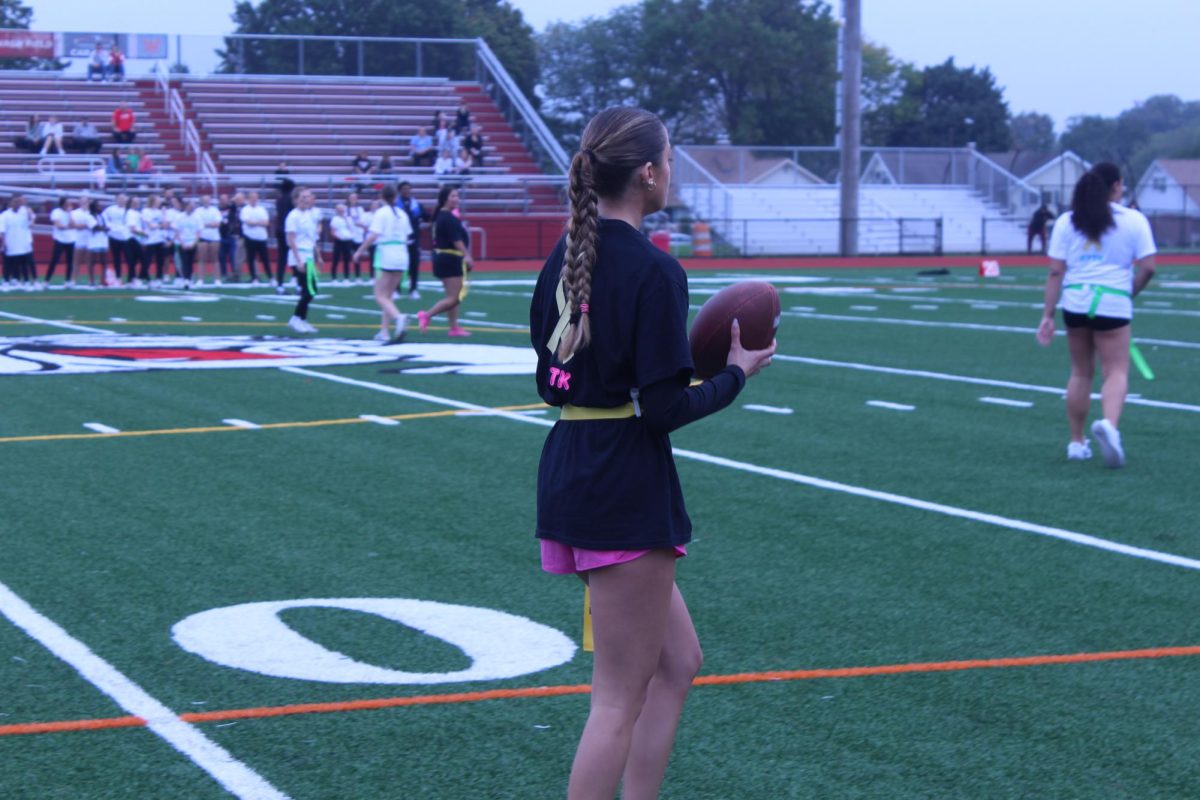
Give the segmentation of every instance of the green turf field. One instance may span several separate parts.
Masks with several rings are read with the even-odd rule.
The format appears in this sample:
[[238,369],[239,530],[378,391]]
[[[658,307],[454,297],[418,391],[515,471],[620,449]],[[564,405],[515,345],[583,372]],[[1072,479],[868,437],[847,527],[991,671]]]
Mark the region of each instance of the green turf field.
[[[533,530],[536,461],[551,417],[536,401],[526,329],[532,275],[479,274],[464,309],[471,340],[449,340],[444,323],[389,349],[368,342],[379,321],[366,287],[327,287],[309,317],[321,330],[307,345],[285,328],[293,300],[231,286],[191,300],[174,293],[60,291],[0,294],[0,520],[0,798],[433,798],[558,798],[586,714],[590,656],[579,650],[581,598],[579,581],[540,573]],[[785,308],[776,362],[727,410],[673,436],[696,536],[678,575],[706,652],[702,680],[688,704],[662,797],[684,800],[763,798],[1182,798],[1200,796],[1200,747],[1194,710],[1200,701],[1200,533],[1196,521],[1196,444],[1200,439],[1200,267],[1165,267],[1140,299],[1133,332],[1158,377],[1133,377],[1122,429],[1130,464],[1120,472],[1065,460],[1065,340],[1043,350],[1034,342],[1043,273],[1031,268],[984,280],[965,270],[925,277],[913,270],[771,271]],[[693,273],[693,303],[746,274]],[[202,618],[201,613],[256,602],[282,605]]]

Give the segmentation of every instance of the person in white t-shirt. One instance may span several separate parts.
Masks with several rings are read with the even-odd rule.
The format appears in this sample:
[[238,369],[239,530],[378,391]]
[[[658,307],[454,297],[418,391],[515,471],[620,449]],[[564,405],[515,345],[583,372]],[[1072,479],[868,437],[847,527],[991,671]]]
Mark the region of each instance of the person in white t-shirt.
[[[330,270],[331,285],[350,285],[350,264],[356,248],[353,233],[345,204],[336,204],[334,216],[330,219],[330,231],[333,247]],[[343,274],[344,282],[339,282],[338,275],[339,265],[343,265]]]
[[52,115],[49,119],[45,128],[45,139],[41,149],[40,154],[44,155],[49,153],[50,146],[53,146],[59,155],[64,155],[65,151],[63,147],[64,127],[57,117]]
[[101,216],[107,233],[108,246],[114,272],[119,282],[122,271],[122,267],[128,248],[128,242],[130,234],[127,222],[127,214],[128,196],[124,194],[119,194],[112,205],[105,208]]
[[1156,249],[1150,225],[1142,213],[1116,204],[1125,191],[1119,168],[1107,162],[1096,165],[1076,183],[1070,212],[1059,217],[1054,226],[1048,251],[1051,266],[1045,289],[1043,317],[1037,331],[1038,342],[1048,347],[1055,333],[1054,311],[1061,298],[1071,360],[1071,372],[1067,388],[1067,412],[1071,437],[1068,447],[1069,460],[1090,459],[1091,451],[1084,430],[1089,409],[1096,357],[1100,360],[1102,375],[1101,403],[1103,416],[1090,427],[1107,467],[1122,467],[1126,459],[1118,427],[1127,391],[1132,341],[1131,337],[1132,299],[1147,286],[1154,274]]
[[45,276],[45,284],[50,285],[60,258],[63,259],[65,275],[64,286],[73,282],[74,255],[77,238],[77,232],[72,222],[72,213],[76,206],[75,199],[64,196],[59,199],[57,207],[50,213],[53,247],[51,258]]
[[[350,223],[350,228],[352,235],[351,257],[353,261],[354,279],[363,284],[371,282],[369,277],[364,278],[362,267],[363,259],[356,258],[352,255],[364,241],[374,213],[363,209],[357,193],[351,193],[347,199],[347,217]],[[370,272],[370,262],[368,261],[367,271]]]
[[[73,267],[82,274],[82,267],[89,266],[91,261],[90,248],[91,229],[96,221],[89,212],[90,202],[88,196],[84,195],[78,199],[76,206],[70,213],[70,222],[76,236]],[[75,283],[72,277],[65,282],[64,287],[73,287]]]
[[172,224],[175,243],[179,249],[180,267],[183,277],[183,287],[190,290],[195,284],[203,283],[201,280],[193,282],[195,265],[203,223],[194,199],[189,199],[176,214]]
[[320,211],[315,206],[315,195],[311,189],[296,189],[295,207],[286,217],[284,226],[288,247],[288,264],[292,269],[300,289],[300,298],[288,324],[295,331],[301,333],[314,333],[318,330],[307,321],[308,306],[319,291],[318,279],[323,262],[319,241],[320,235]]
[[382,191],[382,205],[373,215],[367,236],[355,255],[356,259],[361,258],[369,248],[375,247],[374,266],[375,270],[374,297],[382,312],[381,329],[375,336],[375,340],[397,342],[403,339],[408,318],[398,310],[392,298],[407,272],[409,264],[409,244],[413,234],[411,222],[407,213],[396,205],[398,192],[394,184],[386,184]]
[[7,209],[0,214],[0,237],[4,250],[4,275],[6,284],[10,288],[22,287],[28,290],[34,289],[36,282],[36,272],[33,265],[33,239],[32,226],[35,216],[26,203],[23,195],[18,194],[13,196]]
[[193,211],[199,225],[199,239],[196,255],[195,285],[201,285],[206,275],[211,275],[216,286],[221,284],[218,269],[218,258],[220,243],[220,234],[221,212],[212,202],[211,195],[200,195],[199,206]]
[[[143,278],[150,281],[150,285],[156,288],[161,285],[165,277],[165,267],[167,252],[168,231],[160,197],[156,195],[150,195],[145,208],[141,210],[142,227],[145,233],[142,256],[144,261]],[[153,263],[155,270],[152,278],[150,268]]]
[[131,197],[127,204],[126,222],[130,231],[130,237],[127,242],[126,253],[128,264],[128,284],[141,288],[148,279],[148,266],[144,259],[144,244],[147,238],[141,211],[141,199],[137,197]]
[[251,190],[247,196],[247,204],[241,208],[239,215],[241,219],[247,266],[252,285],[258,283],[255,267],[256,258],[261,262],[265,281],[270,284],[271,274],[267,254],[267,245],[270,217],[267,209],[259,204],[259,193]]

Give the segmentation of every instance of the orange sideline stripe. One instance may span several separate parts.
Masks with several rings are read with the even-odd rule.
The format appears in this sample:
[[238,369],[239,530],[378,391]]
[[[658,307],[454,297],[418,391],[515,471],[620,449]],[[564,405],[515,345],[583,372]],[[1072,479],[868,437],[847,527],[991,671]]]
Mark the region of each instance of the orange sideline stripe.
[[[697,686],[858,677],[881,675],[960,671],[970,670],[1165,658],[1200,655],[1200,645],[1160,648],[1007,658],[915,663],[843,668],[759,672],[724,675],[700,676],[693,682]],[[404,697],[381,698],[366,700],[287,705],[179,714],[180,719],[193,723],[266,718],[311,713],[326,713],[536,697],[552,697],[591,693],[590,685],[581,684]],[[141,717],[127,716],[114,718],[19,724],[0,726],[0,736],[144,726],[146,722]]]

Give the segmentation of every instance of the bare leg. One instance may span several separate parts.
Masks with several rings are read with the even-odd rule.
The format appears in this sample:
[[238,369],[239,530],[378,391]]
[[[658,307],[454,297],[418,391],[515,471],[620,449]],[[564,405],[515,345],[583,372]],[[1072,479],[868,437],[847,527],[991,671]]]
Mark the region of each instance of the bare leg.
[[1099,331],[1095,333],[1095,344],[1100,360],[1103,380],[1101,392],[1101,403],[1104,416],[1114,427],[1119,427],[1119,422],[1127,394],[1130,353],[1131,326],[1127,326],[1108,331]]
[[391,333],[390,327],[394,321],[400,318],[401,314],[391,298],[405,273],[396,271],[381,270],[377,271],[374,285],[374,298],[382,311],[381,329],[386,335]]
[[665,640],[656,672],[650,683],[642,710],[634,729],[632,743],[622,782],[622,800],[653,800],[657,797],[669,760],[682,710],[693,681],[702,664],[702,652],[690,615],[677,586],[673,590]]
[[628,760],[636,724],[646,702],[648,688],[661,660],[674,593],[675,555],[671,550],[655,550],[633,561],[588,572],[595,645],[590,713],[575,756],[568,789],[568,800],[613,800]]
[[1068,328],[1068,344],[1071,361],[1071,372],[1067,388],[1067,412],[1072,442],[1082,442],[1090,403],[1091,390],[1094,376],[1095,346],[1093,342],[1093,332],[1087,328]]
[[[454,327],[457,320],[457,307],[460,303],[459,296],[463,278],[458,278],[446,278],[442,279],[445,293],[444,297],[438,300],[428,313],[431,318],[442,312],[446,312],[451,321],[451,327]],[[454,309],[453,317],[449,314]]]

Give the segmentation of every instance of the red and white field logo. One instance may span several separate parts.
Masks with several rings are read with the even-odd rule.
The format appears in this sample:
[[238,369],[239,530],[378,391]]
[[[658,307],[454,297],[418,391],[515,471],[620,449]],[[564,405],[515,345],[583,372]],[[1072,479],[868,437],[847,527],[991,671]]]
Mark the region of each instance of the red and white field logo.
[[472,375],[510,375],[533,374],[536,366],[535,353],[528,347],[426,343],[385,344],[366,340],[318,339],[303,340],[264,338],[244,336],[211,337],[104,334],[68,334],[36,337],[0,338],[0,375],[52,375],[177,370],[332,366],[396,362],[402,371],[424,374],[449,373]]

